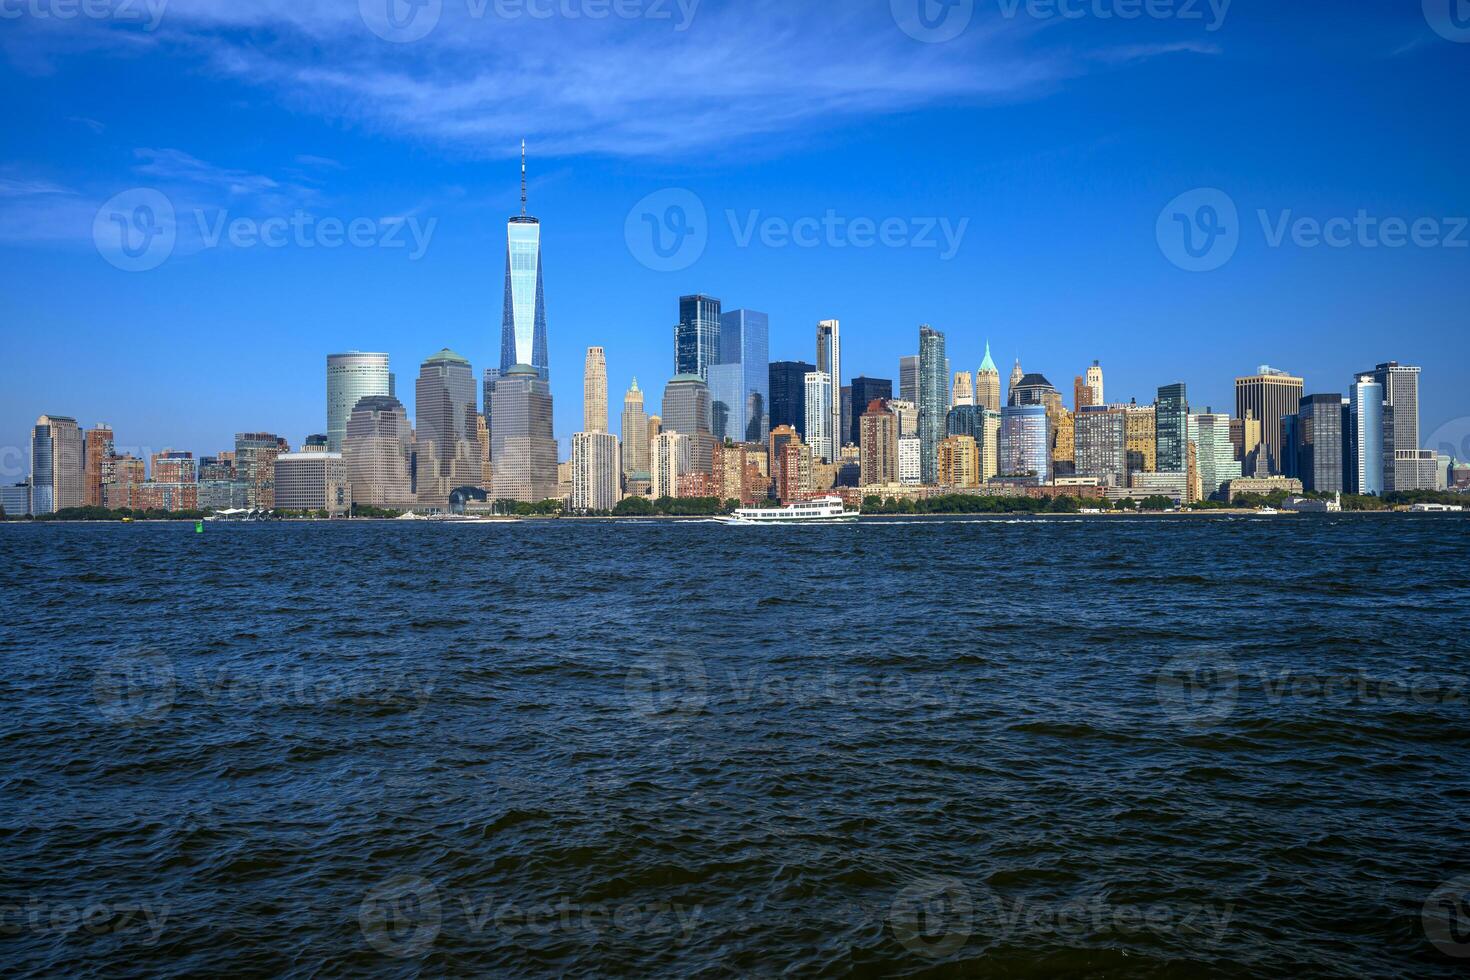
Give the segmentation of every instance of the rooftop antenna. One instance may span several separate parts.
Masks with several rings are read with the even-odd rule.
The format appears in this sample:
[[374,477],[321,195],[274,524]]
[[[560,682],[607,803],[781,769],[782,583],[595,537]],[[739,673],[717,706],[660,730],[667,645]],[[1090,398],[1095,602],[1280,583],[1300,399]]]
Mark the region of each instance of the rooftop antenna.
[[522,209],[521,213],[523,217],[527,215],[527,198],[526,143],[523,138],[521,148],[522,166],[521,197]]

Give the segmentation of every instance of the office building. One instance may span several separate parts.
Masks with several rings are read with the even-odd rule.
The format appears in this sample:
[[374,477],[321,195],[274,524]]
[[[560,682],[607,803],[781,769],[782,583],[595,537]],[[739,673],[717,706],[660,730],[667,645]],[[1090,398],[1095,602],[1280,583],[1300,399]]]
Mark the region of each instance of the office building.
[[709,379],[712,407],[712,431],[717,443],[729,438],[736,442],[765,443],[771,426],[769,343],[769,317],[764,313],[752,310],[738,309],[725,312],[720,317],[718,362],[710,368]]
[[[835,462],[842,445],[843,435],[849,429],[843,425],[840,396],[842,384],[840,322],[835,319],[819,321],[816,331],[816,371],[827,373],[830,377],[831,395],[832,399],[829,410],[830,420],[825,429],[829,439],[830,454],[824,458],[827,463]],[[817,449],[813,446],[814,456]]]
[[901,357],[899,367],[899,399],[917,406],[919,399],[920,371],[921,358],[917,355]]
[[1419,449],[1420,425],[1418,398],[1420,368],[1389,361],[1376,366],[1371,373],[1375,382],[1382,386],[1385,411],[1384,455],[1385,461],[1384,483],[1386,491],[1401,491],[1413,489],[1425,489],[1415,456],[1402,457],[1411,463],[1413,472],[1406,471],[1404,478],[1399,480],[1397,469],[1400,452],[1412,452]]
[[384,509],[411,509],[416,503],[412,486],[411,463],[413,437],[405,409],[395,396],[370,396],[359,401],[349,417],[343,443],[343,460],[346,467],[351,499],[360,505]]
[[975,402],[977,406],[995,413],[998,417],[1002,404],[1002,399],[1000,375],[991,355],[990,345],[987,340],[985,354],[975,379]]
[[583,431],[587,433],[607,433],[609,405],[607,370],[604,347],[588,347],[584,363],[584,422]]
[[860,449],[860,484],[865,486],[898,483],[898,451],[899,433],[897,416],[885,406],[883,399],[872,399],[860,417],[859,445]]
[[[1160,472],[1184,472],[1187,467],[1188,423],[1189,409],[1186,384],[1176,383],[1159,388],[1155,408],[1156,470]],[[1237,392],[1238,398],[1240,389],[1237,381]]]
[[1093,365],[1086,370],[1086,385],[1090,392],[1091,404],[1098,406],[1106,405],[1103,371],[1098,360],[1094,360]]
[[[499,375],[504,376],[517,366],[530,366],[543,383],[549,383],[549,365],[540,226],[538,219],[527,214],[525,146],[522,150],[521,213],[508,219],[504,304]],[[490,427],[493,447],[495,440],[493,412]],[[515,434],[514,439],[525,438]]]
[[234,454],[237,477],[247,485],[248,508],[263,510],[274,510],[274,461],[281,455],[291,450],[288,441],[272,433],[262,432],[236,433]]
[[836,458],[833,442],[831,401],[832,397],[832,376],[822,371],[813,371],[805,375],[804,384],[806,403],[805,412],[807,427],[803,434],[803,442],[810,447],[814,459],[829,463]]
[[419,504],[426,508],[444,510],[448,508],[450,494],[460,487],[480,485],[482,475],[477,444],[477,388],[470,362],[452,351],[444,349],[422,362],[416,385],[416,445],[417,459],[416,490]]
[[1371,373],[1357,376],[1349,391],[1349,419],[1345,439],[1347,470],[1344,490],[1354,494],[1380,496],[1386,491],[1384,446],[1386,433],[1384,388]]
[[973,380],[969,372],[961,371],[954,374],[950,408],[966,406],[974,406],[975,402]]
[[[325,512],[331,517],[350,516],[352,506],[351,483],[343,454],[335,452],[284,453],[275,459],[275,509],[286,511]],[[346,430],[344,425],[343,438],[345,443]]]
[[1052,384],[1041,374],[1031,373],[1014,380],[1010,388],[1009,404],[1015,406],[1038,405],[1048,408],[1050,414],[1056,415],[1063,407],[1060,395]]
[[326,362],[327,431],[328,451],[341,453],[347,421],[358,401],[367,396],[396,396],[394,377],[390,370],[388,353],[349,352],[328,355]]
[[1439,489],[1439,456],[1434,450],[1416,450],[1396,450],[1394,461],[1394,491],[1399,492]]
[[[1085,406],[1073,417],[1074,433],[1074,463],[1076,476],[1094,478],[1101,486],[1124,487],[1128,486],[1127,432],[1127,418],[1124,411],[1103,406]],[[1091,388],[1084,388],[1088,397],[1092,396]]]
[[843,385],[840,390],[840,427],[835,434],[833,440],[834,452],[840,457],[843,449],[852,446],[856,446],[856,442],[849,442],[848,437],[855,426],[852,405],[852,390],[850,385]]
[[934,483],[937,477],[937,461],[938,445],[944,436],[947,413],[947,364],[945,335],[927,325],[921,325],[919,332],[920,361],[919,402],[920,478],[924,484]]
[[535,503],[558,496],[558,455],[553,424],[553,402],[549,386],[533,366],[521,364],[512,367],[496,380],[492,395],[493,426],[491,430],[492,484],[491,496],[495,499]]
[[29,482],[19,484],[0,486],[0,510],[3,514],[5,519],[14,519],[30,516],[31,512],[31,488]]
[[894,413],[898,420],[899,432],[899,438],[918,438],[918,411],[916,403],[900,400],[890,400],[887,404],[888,409]]
[[[306,437],[303,443],[300,451],[305,452],[330,452],[329,437],[325,434],[313,434]],[[345,420],[344,422],[344,435],[345,433]]]
[[51,515],[59,511],[83,506],[87,500],[83,477],[83,436],[74,418],[44,414],[38,418],[31,435],[31,497],[29,512],[35,516]]
[[712,457],[714,441],[711,426],[711,401],[708,384],[699,377],[693,374],[676,376],[667,384],[663,397],[661,423],[663,432],[679,432],[689,437],[690,472],[708,475],[712,471]]
[[692,472],[691,444],[688,434],[670,430],[661,432],[653,441],[651,452],[651,496],[656,499],[677,497],[679,479]]
[[1025,405],[1008,405],[1002,409],[998,442],[998,468],[1000,477],[1022,479],[1040,486],[1051,480],[1050,436],[1048,419],[1045,406],[1038,404]]
[[1155,406],[1140,406],[1133,402],[1124,409],[1125,420],[1126,446],[1129,462],[1129,472],[1153,472],[1157,467],[1157,440]]
[[102,507],[104,498],[103,486],[111,482],[112,460],[114,453],[114,433],[109,425],[99,424],[83,434],[83,453],[84,505],[94,507]]
[[650,438],[648,432],[649,419],[646,413],[643,393],[634,377],[631,387],[625,395],[621,420],[622,470],[629,479],[649,479],[650,465]]
[[1236,378],[1236,418],[1251,417],[1260,420],[1262,429],[1262,445],[1266,460],[1266,468],[1270,474],[1284,474],[1283,459],[1289,448],[1281,443],[1281,418],[1297,414],[1304,388],[1304,379],[1263,365],[1254,376]]
[[721,302],[718,298],[697,294],[682,296],[679,301],[679,319],[675,331],[676,375],[696,377],[708,384],[710,367],[718,362],[720,353]]
[[852,379],[850,387],[854,418],[850,430],[845,437],[846,444],[861,446],[861,418],[873,401],[889,402],[893,400],[892,380],[863,377],[857,377]]
[[1227,485],[1242,477],[1241,465],[1235,454],[1235,447],[1230,438],[1231,417],[1208,410],[1203,413],[1189,415],[1188,437],[1193,448],[1200,489],[1201,499],[1224,499]]
[[772,362],[769,368],[770,422],[771,430],[783,426],[789,427],[800,433],[806,430],[805,402],[805,376],[817,369],[814,364],[797,361]]
[[1296,475],[1307,491],[1321,493],[1343,492],[1344,488],[1344,400],[1340,394],[1317,394],[1301,398],[1295,426]]
[[570,503],[572,511],[611,511],[620,499],[621,483],[621,463],[617,437],[607,432],[590,432],[573,434],[571,452],[572,487]]
[[937,458],[937,481],[940,486],[957,489],[977,487],[980,483],[980,454],[976,441],[968,435],[950,435],[940,442]]

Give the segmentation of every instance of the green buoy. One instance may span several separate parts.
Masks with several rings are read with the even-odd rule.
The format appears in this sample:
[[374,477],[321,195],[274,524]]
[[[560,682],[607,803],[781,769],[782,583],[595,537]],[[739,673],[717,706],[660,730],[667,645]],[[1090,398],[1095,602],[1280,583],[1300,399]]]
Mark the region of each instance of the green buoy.
[[200,521],[196,521],[195,528],[196,533],[200,534],[204,533],[204,524],[202,520],[198,520]]

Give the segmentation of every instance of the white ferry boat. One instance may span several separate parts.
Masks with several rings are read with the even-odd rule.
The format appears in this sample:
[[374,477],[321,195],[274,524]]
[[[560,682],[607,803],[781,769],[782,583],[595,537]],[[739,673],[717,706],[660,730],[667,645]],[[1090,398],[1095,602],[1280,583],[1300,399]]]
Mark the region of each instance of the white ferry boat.
[[846,511],[842,499],[838,496],[833,495],[794,503],[778,508],[741,508],[728,517],[717,518],[721,523],[740,525],[818,523],[839,523],[857,521],[859,513]]

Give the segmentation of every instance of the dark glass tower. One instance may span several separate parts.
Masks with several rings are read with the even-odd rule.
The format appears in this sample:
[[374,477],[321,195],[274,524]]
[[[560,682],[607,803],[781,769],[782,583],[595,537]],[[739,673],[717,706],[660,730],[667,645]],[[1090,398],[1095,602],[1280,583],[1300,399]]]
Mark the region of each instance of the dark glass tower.
[[934,484],[937,480],[937,452],[946,428],[948,381],[946,376],[948,363],[945,347],[945,335],[924,324],[919,331],[920,343],[919,404],[920,471],[922,484]]
[[852,378],[851,385],[851,425],[845,441],[854,445],[860,445],[861,416],[866,413],[870,403],[875,400],[893,400],[893,387],[892,380],[863,377]]
[[1186,384],[1177,383],[1158,388],[1156,415],[1157,471],[1182,473],[1187,470],[1188,420],[1189,411]]
[[680,297],[679,320],[675,333],[676,353],[676,374],[696,376],[708,383],[710,366],[720,361],[721,300],[700,294]]
[[816,370],[815,365],[805,362],[793,361],[771,362],[768,373],[770,404],[770,428],[774,429],[783,425],[792,427],[799,433],[806,431],[805,405],[805,375]]

